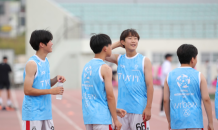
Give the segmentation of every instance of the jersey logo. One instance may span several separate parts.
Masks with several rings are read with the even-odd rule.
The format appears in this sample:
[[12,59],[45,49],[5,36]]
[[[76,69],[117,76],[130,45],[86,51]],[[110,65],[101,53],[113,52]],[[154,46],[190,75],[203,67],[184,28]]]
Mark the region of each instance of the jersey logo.
[[125,68],[125,65],[121,65],[120,64],[121,68]]
[[134,68],[135,69],[131,71],[140,71],[138,69],[138,65],[135,65]]
[[91,66],[85,68],[84,78],[89,79],[90,79],[91,74],[92,76],[92,72],[91,68],[92,70]]
[[42,70],[41,75],[44,75],[45,73],[45,71],[43,71]]
[[183,75],[178,76],[176,80],[177,84],[181,89],[181,87],[184,88],[190,87],[187,85],[190,84],[190,79],[187,75],[181,74]]

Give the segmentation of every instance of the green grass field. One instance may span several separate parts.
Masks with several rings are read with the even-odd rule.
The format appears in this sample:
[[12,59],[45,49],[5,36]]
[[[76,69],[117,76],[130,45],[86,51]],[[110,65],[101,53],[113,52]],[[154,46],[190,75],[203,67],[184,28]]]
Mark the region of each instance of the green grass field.
[[22,35],[15,38],[0,38],[0,49],[14,49],[16,55],[23,54],[25,54],[25,34]]

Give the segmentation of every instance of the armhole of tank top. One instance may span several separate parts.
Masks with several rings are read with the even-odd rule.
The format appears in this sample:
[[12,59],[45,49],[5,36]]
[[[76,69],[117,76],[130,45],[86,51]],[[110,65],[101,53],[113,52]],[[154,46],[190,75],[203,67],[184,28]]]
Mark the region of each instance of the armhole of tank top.
[[[35,74],[34,79],[37,77],[38,73],[38,65],[37,67],[36,76]],[[37,64],[36,65],[38,64],[33,60],[29,60],[26,64],[29,62],[29,61],[33,61]],[[26,73],[26,66],[25,64],[25,75]]]
[[144,74],[144,67],[145,63],[144,65],[145,60],[144,62],[145,58],[145,57],[144,55],[142,62],[142,70]]
[[201,75],[200,77],[201,73],[200,71],[198,75],[199,81],[199,87],[200,89],[201,79]]
[[103,78],[101,74],[101,70],[102,64],[99,68],[99,76],[102,82],[104,82]]
[[117,65],[121,56],[121,54],[120,54],[117,59]]

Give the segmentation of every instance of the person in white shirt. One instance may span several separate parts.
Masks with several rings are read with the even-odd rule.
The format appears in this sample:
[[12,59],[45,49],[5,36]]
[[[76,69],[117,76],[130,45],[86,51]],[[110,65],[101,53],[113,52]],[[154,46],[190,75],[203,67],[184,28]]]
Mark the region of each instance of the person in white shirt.
[[[164,89],[164,82],[166,78],[166,77],[171,70],[172,68],[171,69],[172,54],[167,53],[165,56],[165,60],[162,65],[161,68],[162,68],[161,77],[161,81],[162,93],[165,92],[163,91]],[[162,94],[161,105],[161,110],[159,115],[161,116],[165,116],[165,112],[163,110],[163,94]]]

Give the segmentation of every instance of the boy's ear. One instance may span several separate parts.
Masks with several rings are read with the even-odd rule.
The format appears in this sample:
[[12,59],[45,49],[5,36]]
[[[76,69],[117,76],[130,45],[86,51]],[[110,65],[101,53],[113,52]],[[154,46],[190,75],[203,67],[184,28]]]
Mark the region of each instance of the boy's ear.
[[39,48],[43,48],[44,46],[45,45],[41,42],[40,41]]
[[107,47],[105,45],[103,48],[104,53],[105,52],[107,51]]

